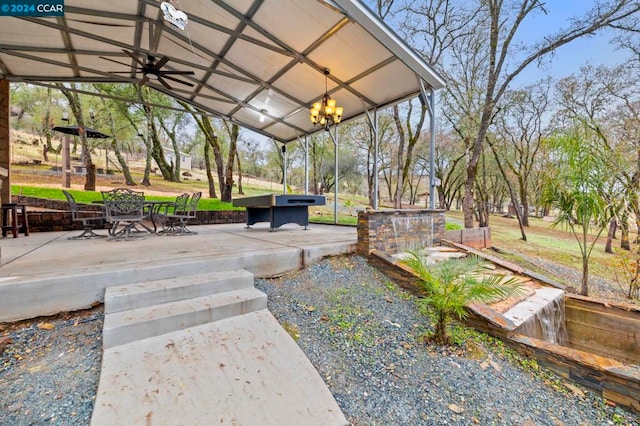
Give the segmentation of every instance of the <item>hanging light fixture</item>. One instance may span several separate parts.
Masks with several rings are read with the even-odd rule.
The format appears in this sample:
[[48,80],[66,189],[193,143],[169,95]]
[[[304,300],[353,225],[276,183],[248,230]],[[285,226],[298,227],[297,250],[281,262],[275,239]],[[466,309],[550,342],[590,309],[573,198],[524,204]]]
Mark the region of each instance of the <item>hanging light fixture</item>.
[[315,125],[319,124],[324,127],[325,130],[329,130],[331,125],[340,123],[343,113],[343,107],[336,106],[336,101],[329,96],[327,82],[328,82],[329,68],[324,68],[325,82],[325,93],[321,102],[315,102],[310,110],[310,116],[311,122]]

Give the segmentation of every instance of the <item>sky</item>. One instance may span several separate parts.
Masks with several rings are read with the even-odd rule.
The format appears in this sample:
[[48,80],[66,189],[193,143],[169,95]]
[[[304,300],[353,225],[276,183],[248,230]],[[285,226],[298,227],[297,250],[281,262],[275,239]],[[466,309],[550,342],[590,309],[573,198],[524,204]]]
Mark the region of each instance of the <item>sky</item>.
[[[534,62],[514,81],[515,87],[533,83],[550,73],[556,77],[563,77],[579,71],[580,67],[588,63],[593,65],[606,64],[610,65],[619,63],[630,55],[623,51],[617,51],[609,42],[613,36],[612,30],[606,33],[576,40],[558,49],[552,61],[541,70]],[[518,30],[517,38],[529,44],[539,40],[544,36],[552,34],[568,26],[571,18],[580,16],[593,7],[595,0],[543,0],[547,14],[529,15]],[[376,3],[372,0],[365,0],[366,4],[373,10]],[[386,22],[393,28],[394,22]],[[401,33],[395,27],[396,32]]]
[[[614,65],[622,62],[631,55],[623,50],[619,50],[609,42],[613,37],[613,31],[608,30],[593,36],[578,39],[558,49],[551,62],[541,70],[533,63],[523,72],[522,77],[517,80],[515,84],[524,84],[532,82],[549,73],[556,77],[563,77],[578,72],[580,67],[588,63],[595,66],[601,64]],[[549,0],[544,3],[548,13],[529,18],[523,24],[519,32],[520,39],[531,41],[539,40],[541,36],[553,33],[568,26],[568,21],[573,17],[579,16],[592,7],[595,1],[590,0]]]

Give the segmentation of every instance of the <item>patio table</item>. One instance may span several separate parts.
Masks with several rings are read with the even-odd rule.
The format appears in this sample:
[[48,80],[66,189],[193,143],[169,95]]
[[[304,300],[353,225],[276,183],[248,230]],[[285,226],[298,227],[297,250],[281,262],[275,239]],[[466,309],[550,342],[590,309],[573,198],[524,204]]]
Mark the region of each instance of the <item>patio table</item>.
[[156,218],[157,216],[167,212],[170,208],[175,207],[175,201],[159,200],[145,200],[144,205],[145,214],[145,218],[147,218],[152,222],[153,230],[142,223],[140,224],[151,233],[158,234]]
[[[158,234],[157,225],[158,227],[157,216],[167,212],[170,208],[175,207],[175,202],[166,200],[144,200],[143,207],[143,219],[147,219],[152,223],[152,227],[147,226],[143,221],[138,224],[143,227],[147,232]],[[103,206],[103,212],[105,201],[103,200],[93,200],[92,204],[99,204]]]
[[258,222],[270,222],[270,232],[283,225],[289,223],[295,223],[304,227],[305,230],[308,229],[308,207],[315,205],[323,205],[327,202],[324,196],[316,195],[282,194],[283,195],[268,194],[259,196],[247,197],[233,200],[233,205],[236,206],[246,207],[246,229]]

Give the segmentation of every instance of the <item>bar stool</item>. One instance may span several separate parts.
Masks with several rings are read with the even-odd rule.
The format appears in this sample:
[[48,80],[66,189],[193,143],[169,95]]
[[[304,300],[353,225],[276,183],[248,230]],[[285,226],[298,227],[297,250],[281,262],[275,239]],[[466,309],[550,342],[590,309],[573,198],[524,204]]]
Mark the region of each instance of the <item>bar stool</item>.
[[[14,238],[17,238],[20,230],[27,236],[29,235],[29,229],[26,209],[26,205],[13,203],[4,203],[2,206],[2,237],[6,236],[8,230],[11,230]],[[21,217],[22,223],[19,223],[18,217]],[[9,224],[9,216],[11,216],[11,224]]]

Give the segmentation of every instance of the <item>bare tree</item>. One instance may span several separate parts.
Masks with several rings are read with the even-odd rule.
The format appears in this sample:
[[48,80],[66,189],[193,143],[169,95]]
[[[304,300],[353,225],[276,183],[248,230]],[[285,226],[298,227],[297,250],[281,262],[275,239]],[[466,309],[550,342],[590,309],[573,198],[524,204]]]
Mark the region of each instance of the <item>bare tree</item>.
[[558,48],[582,37],[588,36],[604,28],[613,26],[640,11],[640,3],[633,0],[616,0],[604,3],[598,3],[580,18],[574,19],[569,27],[552,35],[544,36],[540,42],[527,46],[523,56],[517,55],[523,49],[516,36],[524,20],[538,13],[546,13],[544,3],[539,0],[488,0],[482,2],[479,19],[486,24],[486,52],[489,62],[487,73],[478,88],[482,89],[484,99],[477,133],[473,142],[467,164],[467,179],[465,185],[465,197],[463,202],[464,222],[466,228],[473,228],[473,208],[474,202],[473,189],[478,170],[478,164],[486,138],[487,132],[493,120],[497,105],[511,83],[521,72],[534,62],[544,59]]
[[537,166],[544,139],[548,134],[548,130],[544,128],[544,118],[549,112],[551,79],[547,79],[517,91],[507,92],[497,113],[495,122],[496,136],[487,139],[497,163],[499,169],[508,187],[512,201],[521,230],[522,240],[527,241],[525,229],[529,224],[530,191],[533,186],[532,181],[536,179]]
[[235,158],[237,152],[236,145],[239,132],[239,128],[236,124],[231,125],[225,124],[227,132],[231,138],[230,147],[227,157],[227,163],[225,168],[225,163],[222,143],[217,134],[217,129],[212,123],[212,119],[201,112],[195,110],[189,105],[182,101],[178,101],[183,108],[190,113],[204,136],[205,140],[205,144],[204,152],[208,178],[209,182],[209,191],[212,198],[216,198],[215,189],[213,182],[213,174],[210,168],[210,162],[209,148],[213,151],[217,177],[221,195],[219,200],[227,202],[232,202],[233,173]]
[[394,208],[398,209],[402,208],[402,197],[405,191],[411,168],[415,158],[413,154],[417,144],[421,140],[420,136],[422,127],[426,117],[427,106],[422,104],[415,128],[412,122],[413,118],[413,103],[409,100],[404,117],[405,117],[404,124],[401,120],[399,112],[401,108],[397,105],[393,107],[393,117],[396,128],[396,132],[398,140],[397,151],[397,160],[396,187],[394,197]]
[[175,164],[170,169],[172,177],[171,181],[180,182],[181,178],[181,153],[182,151],[179,139],[181,135],[181,131],[187,124],[187,114],[183,112],[172,111],[164,116],[163,119],[158,120],[163,131],[171,142],[174,153]]
[[435,163],[435,175],[439,182],[437,187],[439,202],[439,208],[447,210],[451,209],[454,200],[459,194],[464,182],[464,167],[465,152],[464,147],[460,147],[456,140],[448,135],[441,134],[436,136]]
[[[101,98],[100,100],[106,112],[112,135],[112,140],[110,146],[114,153],[124,177],[127,185],[136,185],[133,179],[128,165],[120,149],[119,138],[120,129],[118,128],[114,114],[118,112],[121,106],[126,108],[126,104],[120,102],[118,103],[111,100],[107,100],[106,98]],[[139,129],[134,128],[136,135]],[[104,166],[108,168],[108,163]]]
[[[460,5],[448,0],[428,0],[426,1],[406,1],[401,4],[396,16],[400,15],[401,29],[412,45],[419,51],[426,61],[440,68],[442,55],[452,42],[469,31],[467,25],[475,14]],[[418,158],[414,153],[419,147],[420,142],[426,143],[425,139],[420,137],[427,113],[426,103],[421,103],[419,113],[415,113],[413,104],[409,102],[400,118],[400,107],[394,106],[393,115],[398,141],[396,155],[396,184],[393,193],[394,208],[402,208],[402,197],[409,184],[408,180],[414,168],[414,162]],[[393,2],[378,2],[378,13],[383,18],[390,8]],[[381,3],[388,8],[381,8]]]

